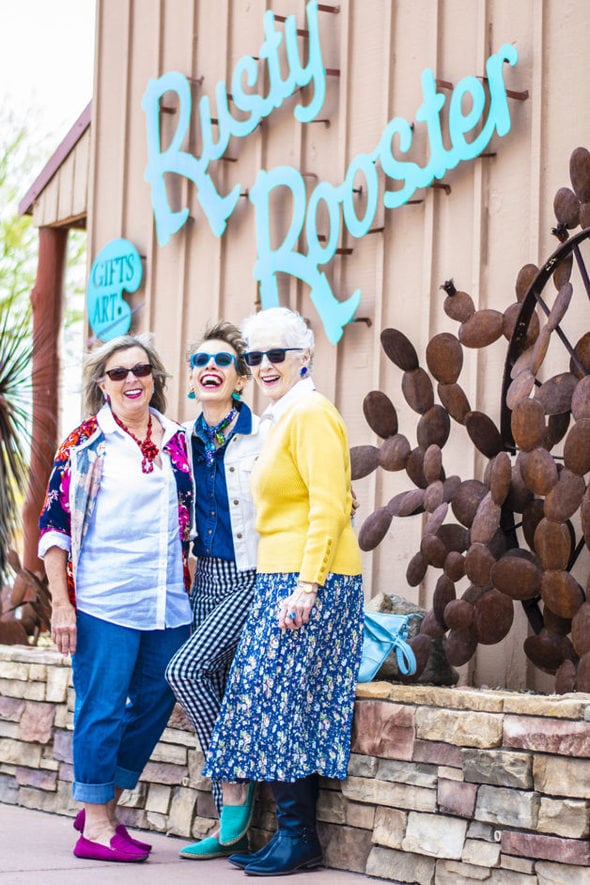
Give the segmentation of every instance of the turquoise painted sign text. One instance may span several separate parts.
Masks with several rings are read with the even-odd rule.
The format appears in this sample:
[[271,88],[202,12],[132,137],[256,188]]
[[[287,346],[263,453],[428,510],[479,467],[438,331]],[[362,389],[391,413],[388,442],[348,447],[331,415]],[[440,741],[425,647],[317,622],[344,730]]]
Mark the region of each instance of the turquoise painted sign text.
[[128,303],[123,297],[123,292],[133,293],[139,288],[142,278],[142,270],[141,259],[135,246],[126,239],[116,239],[111,241],[101,249],[93,262],[87,287],[87,310],[90,325],[96,337],[105,342],[117,336],[125,334],[129,331],[131,320],[131,309]]
[[[345,325],[353,319],[362,298],[358,289],[343,300],[336,298],[323,268],[334,258],[344,227],[352,237],[361,238],[370,231],[380,201],[378,166],[387,179],[382,197],[384,208],[396,208],[408,202],[418,189],[428,187],[462,162],[476,158],[485,150],[494,135],[505,136],[510,130],[511,122],[504,78],[505,64],[514,66],[518,59],[516,48],[507,43],[486,61],[487,90],[476,76],[467,76],[456,85],[448,100],[448,131],[444,139],[441,114],[448,98],[437,90],[435,75],[429,68],[422,73],[422,102],[416,112],[414,125],[400,116],[388,122],[376,147],[353,158],[340,185],[320,180],[310,192],[300,171],[287,165],[259,171],[247,197],[254,207],[257,253],[252,275],[259,282],[262,307],[279,305],[277,272],[293,276],[306,284],[330,342],[337,343]],[[224,156],[231,137],[244,139],[301,87],[308,87],[309,101],[295,104],[292,115],[303,124],[315,119],[323,104],[326,90],[326,72],[322,58],[318,21],[318,6],[315,0],[306,5],[308,48],[306,64],[301,57],[295,16],[288,16],[279,31],[271,10],[264,14],[264,39],[257,58],[245,56],[236,63],[231,80],[231,102],[224,82],[219,82],[215,89],[216,115],[213,119],[210,99],[206,94],[197,102],[202,147],[199,157],[184,150],[193,116],[191,85],[183,74],[173,71],[150,81],[141,103],[146,115],[148,159],[144,178],[149,182],[158,243],[163,247],[188,220],[189,208],[171,209],[164,176],[173,173],[194,183],[198,201],[212,232],[220,238],[245,186],[237,184],[227,193],[221,194],[210,172],[210,164]],[[289,197],[292,210],[289,227],[280,244],[276,245],[270,195],[279,190]],[[163,149],[160,130],[161,100],[166,91],[177,95],[178,121],[169,145]],[[416,124],[426,126],[429,159],[422,166],[410,158]],[[320,238],[317,221],[320,205],[329,218],[329,233]],[[229,104],[247,115],[245,119],[235,119]],[[359,214],[359,181],[364,195],[364,210]],[[262,81],[269,83],[264,95]],[[306,248],[301,247],[303,232]]]

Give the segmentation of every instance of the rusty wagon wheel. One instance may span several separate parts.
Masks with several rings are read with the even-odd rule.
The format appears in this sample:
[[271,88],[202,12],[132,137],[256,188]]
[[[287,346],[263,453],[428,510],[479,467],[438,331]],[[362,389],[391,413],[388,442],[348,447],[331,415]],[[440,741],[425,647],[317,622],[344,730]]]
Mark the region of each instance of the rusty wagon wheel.
[[[590,226],[570,236],[564,223],[554,231],[562,242],[540,269],[531,264],[522,269],[516,284],[518,307],[504,365],[500,431],[505,450],[516,456],[515,469],[524,489],[518,504],[510,494],[503,506],[502,525],[512,545],[518,546],[516,531],[520,526],[540,571],[538,593],[521,601],[535,634],[524,643],[527,656],[544,671],[559,673],[561,663],[570,665],[581,655],[567,638],[577,613],[588,606],[585,591],[571,574],[585,546],[590,547],[590,490],[586,489],[585,475],[590,471],[590,315],[580,323],[580,296],[590,298]],[[573,300],[576,305],[576,312],[570,309]]]

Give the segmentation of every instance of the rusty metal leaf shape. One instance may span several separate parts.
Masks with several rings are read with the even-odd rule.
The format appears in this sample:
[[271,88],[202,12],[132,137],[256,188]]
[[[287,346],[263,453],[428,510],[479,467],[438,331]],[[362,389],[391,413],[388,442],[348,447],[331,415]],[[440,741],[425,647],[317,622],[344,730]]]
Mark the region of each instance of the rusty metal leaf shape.
[[437,535],[443,542],[447,551],[455,550],[461,553],[466,550],[469,544],[469,533],[465,527],[454,523],[444,523],[438,530]]
[[380,507],[366,518],[361,527],[359,533],[358,540],[361,550],[366,551],[374,550],[383,539],[387,533],[392,519],[391,515],[386,507]]
[[483,586],[471,584],[463,593],[461,598],[469,602],[474,605],[477,601],[489,588],[487,585]]
[[455,384],[460,374],[463,363],[463,352],[462,347],[457,337],[450,333],[444,332],[434,336],[427,345],[426,352],[426,360],[429,371],[440,384]]
[[425,453],[424,449],[418,446],[411,451],[406,463],[406,472],[409,477],[417,487],[424,489],[429,485],[425,477],[423,467],[424,457]]
[[422,537],[420,546],[420,550],[431,566],[437,568],[443,568],[448,551],[444,543],[437,534],[427,534]]
[[458,490],[462,481],[458,475],[453,475],[446,478],[443,483],[443,500],[451,502],[455,494]]
[[499,311],[492,309],[483,309],[478,311],[459,327],[458,334],[459,340],[464,347],[477,348],[486,347],[502,336],[504,322],[504,315]]
[[554,612],[562,618],[573,618],[585,600],[582,589],[572,575],[567,570],[547,570],[542,574],[541,587],[541,593],[544,603]]
[[485,413],[478,411],[470,411],[465,418],[465,426],[469,436],[476,447],[482,454],[489,458],[493,457],[503,450],[503,445],[502,438],[498,429],[493,421]]
[[501,641],[508,633],[512,625],[514,617],[513,603],[511,598],[495,589],[491,588],[481,595],[474,605],[475,612],[474,619],[475,627],[479,642],[484,645],[490,645]]
[[414,489],[405,493],[400,503],[397,515],[401,517],[409,516],[424,512],[424,489]]
[[493,555],[486,544],[478,542],[471,544],[464,557],[464,567],[465,573],[472,583],[481,586],[488,584],[491,580],[491,571],[496,561]]
[[580,509],[581,525],[584,538],[587,547],[590,549],[590,484],[586,490]]
[[515,286],[515,292],[518,302],[522,302],[524,299],[529,289],[539,272],[539,268],[534,264],[528,263],[521,268],[518,273]]
[[525,486],[536,495],[547,495],[558,480],[558,472],[556,463],[550,453],[546,449],[538,447],[529,452],[520,452],[518,456],[517,461]]
[[569,306],[573,293],[573,287],[569,281],[563,284],[559,289],[558,294],[548,316],[547,325],[553,330],[555,330],[563,318]]
[[583,478],[564,467],[559,473],[558,481],[547,495],[544,504],[544,513],[547,518],[559,522],[563,522],[571,517],[578,509],[582,502],[586,488]]
[[451,417],[459,424],[464,424],[466,415],[471,411],[470,405],[466,395],[459,384],[455,383],[453,384],[438,384],[437,389],[438,395],[441,402]]
[[409,406],[415,411],[420,414],[426,413],[434,404],[434,393],[431,379],[424,369],[418,367],[409,371],[405,371],[402,377],[402,392]]
[[444,612],[448,602],[456,598],[456,592],[454,583],[443,573],[438,580],[433,595],[433,610],[436,620],[444,627],[448,626],[444,618]]
[[536,526],[534,537],[534,548],[544,569],[566,569],[572,550],[572,540],[570,531],[565,523],[544,518]]
[[579,378],[584,377],[590,373],[590,332],[587,332],[579,339],[574,348],[574,353],[570,360],[570,371]]
[[[443,523],[448,511],[449,505],[447,502],[442,502],[431,515],[423,529],[423,534],[436,534]],[[446,549],[445,547],[445,560],[446,558]]]
[[383,349],[389,359],[403,371],[413,371],[419,367],[419,360],[414,346],[407,337],[400,330],[389,328],[382,331],[380,338]]
[[507,498],[510,489],[512,478],[512,467],[509,455],[505,452],[500,452],[490,461],[489,482],[489,486],[494,503],[501,506]]
[[434,482],[440,481],[443,474],[442,465],[442,455],[441,448],[438,444],[434,443],[428,446],[424,454],[423,467],[424,475],[429,485]]
[[570,471],[583,477],[590,469],[590,418],[582,418],[572,426],[567,435],[564,446],[563,454],[565,467]]
[[527,371],[532,372],[532,368],[534,347],[531,347],[524,351],[517,359],[511,369],[510,376],[513,379],[519,376],[522,372]]
[[590,201],[590,152],[584,147],[577,147],[573,151],[570,157],[569,172],[573,189],[580,202],[586,202]]
[[565,636],[571,632],[572,618],[562,618],[553,612],[546,606],[544,606],[543,614],[544,626],[549,630],[554,633]]
[[475,610],[473,604],[461,599],[454,599],[447,603],[444,612],[444,619],[449,628],[456,630],[467,629],[473,624]]
[[428,566],[428,561],[419,550],[409,561],[406,571],[406,579],[410,587],[418,586],[422,581],[426,573]]
[[435,618],[433,610],[429,610],[423,619],[420,628],[420,633],[428,636],[434,639],[442,637],[445,633],[445,629]]
[[380,437],[385,439],[398,433],[398,419],[396,409],[388,396],[380,391],[376,390],[368,392],[363,401],[363,412],[366,420],[372,430]]
[[572,660],[564,660],[555,673],[555,694],[566,694],[574,691],[576,684],[576,667]]
[[469,294],[465,292],[456,290],[453,295],[447,295],[444,302],[443,307],[445,314],[452,319],[461,323],[468,321],[471,316],[475,313],[475,306],[473,300]]
[[501,510],[500,506],[495,503],[489,491],[484,497],[480,503],[472,523],[470,535],[472,542],[489,543],[499,527],[500,522]]
[[557,190],[554,198],[553,207],[557,221],[568,228],[572,229],[578,226],[580,217],[580,200],[570,188],[562,187]]
[[424,505],[425,511],[432,513],[444,500],[444,483],[440,480],[435,480],[437,481],[430,482],[425,491],[424,500]]
[[511,475],[512,474],[510,489],[506,501],[507,506],[513,511],[517,513],[522,513],[527,505],[533,499],[533,493],[525,486],[524,481],[521,475],[519,465],[515,463],[512,467]]
[[523,511],[522,527],[524,536],[530,550],[534,550],[534,537],[537,526],[544,517],[544,501],[540,498],[534,498],[526,505]]
[[560,441],[565,435],[568,429],[570,421],[570,412],[563,413],[549,416],[547,424],[547,433],[544,443],[544,447],[549,450]]
[[543,628],[538,635],[528,636],[523,645],[524,650],[526,655],[537,668],[552,675],[554,674],[567,657],[569,647],[566,639]]
[[590,652],[590,602],[584,602],[580,607],[573,617],[571,625],[571,637],[574,648],[577,654],[581,656]]
[[553,331],[546,323],[541,329],[538,337],[532,349],[532,356],[530,366],[530,371],[535,375],[537,375],[544,360],[551,340],[551,336]]
[[576,680],[576,690],[580,692],[590,692],[590,653],[585,653],[580,659],[577,667]]
[[528,398],[530,393],[534,387],[535,381],[534,375],[528,370],[524,370],[515,378],[511,382],[506,394],[506,404],[509,409],[513,411],[518,403],[522,400]]
[[546,415],[558,414],[562,414],[570,411],[573,393],[578,382],[576,376],[569,372],[565,372],[554,376],[543,383],[535,392],[535,401],[540,403]]
[[580,224],[582,228],[586,228],[590,226],[590,202],[581,202],[580,205]]
[[[514,302],[504,310],[504,317],[502,333],[509,342],[515,330],[522,306],[519,302]],[[540,329],[540,324],[537,312],[533,310],[527,328],[524,345],[525,350],[533,346],[538,336]]]
[[499,591],[512,599],[523,600],[532,599],[540,595],[541,587],[542,571],[533,556],[530,552],[516,548],[502,556],[492,567],[490,576],[493,586]]
[[456,583],[464,577],[465,573],[465,556],[457,550],[450,550],[447,555],[443,568],[444,568],[444,572],[450,580]]
[[379,463],[382,468],[389,471],[397,471],[405,469],[411,450],[411,446],[407,438],[401,434],[396,434],[384,440],[379,449]]
[[451,504],[452,510],[456,518],[463,526],[470,527],[472,523],[480,503],[487,493],[488,489],[483,483],[478,480],[473,479],[462,482],[452,499]]
[[562,286],[570,281],[573,264],[573,257],[570,255],[561,259],[558,263],[552,275],[553,282],[557,290],[560,290]]
[[450,432],[450,421],[448,413],[441,405],[434,404],[428,411],[421,415],[417,427],[417,440],[419,445],[425,449],[432,445],[436,445],[440,448],[444,447]]
[[583,419],[590,419],[590,374],[579,380],[572,395],[571,404],[571,412],[574,419],[577,422]]
[[542,445],[546,434],[545,414],[542,404],[536,400],[528,399],[522,399],[514,407],[511,417],[511,429],[515,443],[522,451],[529,452]]
[[445,645],[445,651],[447,659],[452,666],[459,667],[463,665],[469,661],[473,655],[477,647],[478,641],[476,634],[470,629],[465,629],[461,630],[450,630]]
[[351,476],[352,480],[360,479],[368,475],[375,470],[379,463],[379,449],[372,445],[359,445],[350,448],[351,470]]

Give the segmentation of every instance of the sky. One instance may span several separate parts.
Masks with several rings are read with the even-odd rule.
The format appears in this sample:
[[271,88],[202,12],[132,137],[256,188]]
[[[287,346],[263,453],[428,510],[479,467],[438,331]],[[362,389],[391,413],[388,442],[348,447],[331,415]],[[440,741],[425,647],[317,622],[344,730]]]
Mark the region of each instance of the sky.
[[3,107],[12,109],[19,120],[36,121],[33,137],[37,135],[45,163],[69,130],[92,97],[94,57],[95,0],[0,0],[0,97]]
[[[19,198],[23,196],[92,98],[94,67],[94,41],[96,0],[0,0],[0,120],[7,111],[13,115],[19,128],[25,126],[35,161],[33,168],[15,170],[18,180]],[[79,323],[68,328],[64,334],[64,348],[62,354],[61,406],[59,420],[62,437],[77,424],[80,416],[81,386],[81,357],[83,345],[83,324]],[[66,298],[80,298],[69,293],[70,286],[66,277]]]

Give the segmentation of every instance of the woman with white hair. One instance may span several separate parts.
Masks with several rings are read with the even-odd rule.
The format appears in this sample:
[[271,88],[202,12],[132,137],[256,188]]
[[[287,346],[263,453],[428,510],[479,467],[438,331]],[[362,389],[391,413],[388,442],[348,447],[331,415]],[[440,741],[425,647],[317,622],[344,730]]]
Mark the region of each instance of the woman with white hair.
[[225,846],[242,838],[251,820],[254,782],[269,781],[276,803],[278,830],[269,843],[257,852],[231,855],[229,860],[250,875],[281,875],[321,865],[323,853],[316,833],[315,816],[319,775],[343,780],[347,773],[356,679],[362,646],[362,592],[360,551],[351,524],[352,501],[348,439],[343,420],[333,404],[317,391],[310,374],[314,343],[313,334],[300,315],[286,308],[270,308],[250,317],[241,327],[247,346],[244,358],[271,403],[260,419],[272,424],[252,474],[252,489],[256,508],[259,539],[255,597],[233,665],[218,722],[213,733],[204,773],[228,783],[248,782],[246,803],[222,811],[220,841]]

